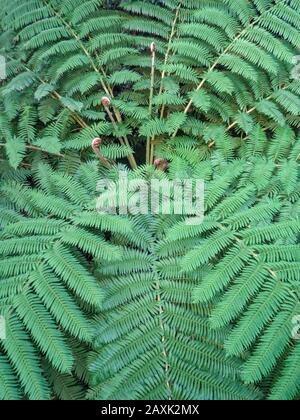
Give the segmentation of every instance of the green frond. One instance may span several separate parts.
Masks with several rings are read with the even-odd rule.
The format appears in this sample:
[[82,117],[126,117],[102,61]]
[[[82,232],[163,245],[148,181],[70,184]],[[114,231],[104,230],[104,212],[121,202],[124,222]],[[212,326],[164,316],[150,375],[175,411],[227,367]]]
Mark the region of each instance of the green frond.
[[299,365],[297,362],[299,359],[299,345],[296,345],[290,354],[287,360],[285,365],[285,369],[280,378],[276,383],[272,392],[269,398],[271,400],[290,400],[296,397],[299,390]]
[[60,276],[65,283],[72,291],[86,302],[92,305],[99,307],[103,299],[103,292],[100,287],[100,286],[87,270],[80,264],[76,260],[70,251],[62,245],[57,245],[53,250],[49,251],[45,254],[45,258],[48,264],[58,276]]
[[66,401],[76,401],[85,399],[85,390],[83,385],[78,383],[78,380],[71,375],[61,374],[56,371],[50,367],[51,368],[47,369],[49,383],[52,385],[53,391],[55,395],[59,400]]
[[[0,400],[255,400],[259,399],[298,400],[300,391],[298,327],[300,279],[299,220],[300,208],[299,167],[300,89],[298,60],[300,40],[299,0],[67,0],[0,0],[0,341]],[[142,179],[149,189],[142,199],[151,198],[151,180],[177,181],[190,180],[194,188],[201,179],[205,185],[203,222],[188,214],[174,214],[178,191],[171,191],[170,214],[137,214],[118,202],[110,212],[101,211],[100,199],[114,196],[115,192],[100,193],[100,187],[108,181],[115,184],[117,192],[124,192],[125,174],[135,187],[126,196],[131,203]]]
[[62,285],[59,278],[54,275],[51,271],[44,268],[36,271],[31,274],[31,277],[35,291],[46,307],[58,323],[69,333],[73,336],[83,341],[90,342],[92,337],[92,332],[91,323],[83,316],[77,303]]
[[251,305],[241,321],[237,325],[233,332],[229,336],[225,344],[225,347],[228,353],[232,355],[237,355],[242,353],[249,348],[266,325],[278,311],[280,309],[280,305],[289,299],[289,291],[286,285],[276,281],[268,282],[268,286],[264,287],[262,292],[255,302]]
[[0,384],[0,400],[19,400],[22,398],[22,394],[21,394],[18,386],[18,382],[14,371],[11,366],[6,356],[1,355],[0,358],[1,373]]
[[63,335],[57,328],[50,315],[36,296],[28,294],[21,294],[16,299],[16,311],[18,315],[23,322],[26,328],[31,334],[38,347],[40,348],[41,352],[45,353],[47,357],[56,369],[64,373],[70,373],[73,365],[73,360],[70,354],[70,351],[64,339]]
[[238,247],[234,247],[225,257],[205,278],[200,285],[196,287],[194,291],[193,296],[194,301],[199,302],[208,302],[227,286],[232,280],[245,266],[251,259],[251,249],[244,248]]
[[16,170],[22,161],[25,155],[26,150],[26,146],[24,141],[22,138],[14,137],[12,138],[7,139],[6,144],[6,151],[9,161],[10,165]]
[[[10,315],[6,322],[7,339],[2,341],[1,345],[14,370],[17,375],[17,379],[23,387],[26,394],[32,400],[49,400],[50,396],[50,389],[42,373],[39,356],[32,343],[29,336],[18,317],[15,315]],[[1,361],[1,372],[2,370],[3,358]],[[4,365],[3,371],[6,370]]]
[[234,241],[235,237],[233,232],[229,230],[224,229],[212,235],[212,236],[204,245],[200,245],[196,248],[189,252],[184,258],[182,262],[182,269],[187,271],[191,271],[197,268],[206,263],[213,257],[228,247]]
[[277,361],[282,355],[287,347],[290,336],[291,315],[289,310],[287,311],[278,313],[272,321],[266,332],[262,338],[250,359],[245,364],[243,367],[242,376],[246,383],[253,383],[259,381],[270,373],[276,365]]

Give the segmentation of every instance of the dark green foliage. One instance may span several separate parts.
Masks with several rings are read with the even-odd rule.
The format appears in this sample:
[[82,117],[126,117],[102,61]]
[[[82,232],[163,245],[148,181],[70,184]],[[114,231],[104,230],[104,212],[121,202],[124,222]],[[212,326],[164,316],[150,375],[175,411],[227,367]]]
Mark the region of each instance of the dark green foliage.
[[[130,228],[130,223],[125,221],[114,229],[112,222],[108,227],[104,214],[103,221],[94,210],[94,200],[89,196],[90,192],[79,180],[71,180],[61,172],[60,177],[44,164],[40,162],[35,173],[36,182],[41,186],[39,190],[34,190],[17,183],[8,182],[1,187],[1,195],[5,199],[5,207],[1,207],[2,228],[0,249],[1,313],[5,318],[7,327],[7,339],[1,342],[2,363],[0,368],[8,371],[8,386],[11,381],[10,377],[14,369],[13,381],[19,381],[22,386],[20,393],[32,399],[48,399],[52,392],[41,373],[40,359],[46,357],[53,371],[52,375],[71,375],[75,366],[75,356],[69,339],[70,335],[82,343],[91,344],[93,337],[93,321],[90,315],[98,312],[102,306],[104,291],[100,284],[95,278],[86,258],[104,261],[117,261],[122,259],[122,249],[105,241],[106,231],[127,232]],[[100,221],[95,230],[92,225],[86,225],[77,218],[85,212],[87,221],[91,215]],[[89,171],[95,169],[91,163]],[[60,386],[56,383],[54,388]],[[83,175],[79,173],[78,178]]]
[[[293,56],[297,55],[299,33],[299,5],[295,0],[265,1],[241,1],[238,5],[224,0],[208,2],[180,1],[163,1],[157,2],[133,0],[120,1],[117,8],[111,9],[103,0],[89,0],[80,5],[77,1],[34,0],[29,6],[26,0],[15,0],[11,3],[3,2],[3,52],[8,62],[8,79],[1,91],[3,100],[0,126],[12,167],[18,166],[25,156],[25,145],[33,145],[53,155],[70,150],[86,150],[89,145],[89,137],[103,135],[113,140],[119,137],[107,120],[100,99],[102,95],[110,96],[118,110],[123,134],[127,134],[132,145],[151,137],[164,137],[175,134],[179,129],[207,142],[199,132],[195,117],[202,120],[204,129],[210,123],[226,125],[234,135],[248,135],[257,122],[272,130],[287,123],[299,127],[299,82],[292,79]],[[149,46],[152,41],[156,41],[156,54],[153,104],[156,112],[149,116],[148,108],[151,64]],[[112,159],[127,156],[129,149],[110,153]],[[8,119],[19,125],[17,139],[10,129]],[[142,138],[135,138],[137,127]],[[168,118],[171,111],[173,118]]]
[[[210,400],[297,399],[300,391],[299,342],[293,338],[294,321],[299,314],[300,251],[299,244],[299,172],[300,82],[291,77],[299,47],[300,9],[298,0],[119,0],[59,0],[0,0],[0,53],[7,60],[7,78],[0,85],[0,314],[5,317],[7,338],[0,341],[0,400],[151,399]],[[188,224],[185,216],[99,214],[97,210],[97,182],[105,177],[118,182],[119,170],[126,171],[130,179],[205,179],[205,218],[202,224]],[[102,138],[101,152],[108,161],[98,160],[91,147],[92,139]],[[154,158],[166,159],[170,164],[164,172],[154,169]],[[104,108],[102,96],[109,98],[110,104]],[[133,171],[125,167],[126,157]]]

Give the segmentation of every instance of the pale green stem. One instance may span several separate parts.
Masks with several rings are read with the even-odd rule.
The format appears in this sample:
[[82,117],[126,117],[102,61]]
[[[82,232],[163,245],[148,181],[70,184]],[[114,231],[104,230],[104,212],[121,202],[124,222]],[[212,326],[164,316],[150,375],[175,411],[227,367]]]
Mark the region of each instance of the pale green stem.
[[[151,73],[150,91],[149,102],[149,117],[152,118],[153,102],[154,91],[155,75],[155,66],[156,52],[154,47],[152,52]],[[152,146],[151,141],[151,137],[147,137],[146,154],[146,160],[147,164],[151,164],[153,160],[153,158],[151,152]]]

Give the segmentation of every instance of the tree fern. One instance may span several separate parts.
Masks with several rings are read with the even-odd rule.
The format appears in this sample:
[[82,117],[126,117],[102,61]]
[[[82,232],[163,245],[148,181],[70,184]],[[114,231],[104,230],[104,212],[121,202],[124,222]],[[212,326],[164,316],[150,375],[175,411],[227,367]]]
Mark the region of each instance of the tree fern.
[[[271,373],[285,350],[292,345],[291,338],[291,324],[289,333],[283,322],[280,327],[286,328],[285,333],[277,342],[278,346],[274,345],[274,329],[281,312],[285,308],[287,318],[285,322],[291,322],[297,306],[297,289],[299,251],[298,247],[299,229],[298,213],[288,213],[284,210],[294,205],[289,183],[280,175],[284,164],[279,164],[263,190],[258,188],[259,201],[255,205],[253,194],[243,197],[241,193],[235,192],[232,198],[227,197],[224,189],[224,203],[218,204],[217,207],[226,209],[228,213],[237,212],[228,218],[227,214],[213,210],[210,218],[212,231],[209,235],[205,230],[201,245],[189,251],[182,261],[182,269],[189,272],[208,263],[213,263],[217,256],[214,266],[204,278],[194,292],[194,300],[198,302],[207,302],[219,297],[219,301],[213,310],[210,319],[213,328],[222,328],[234,322],[234,327],[225,342],[225,350],[232,355],[241,355],[247,350],[252,350],[254,344],[258,345],[242,370],[242,377],[249,383],[257,382]],[[174,228],[168,240],[173,241],[180,237],[180,230]],[[285,137],[280,137],[280,140],[275,138],[269,147],[273,149],[276,141],[284,142]],[[289,391],[296,397],[298,385]],[[268,358],[260,366],[259,358]],[[240,209],[232,206],[234,202],[239,203]],[[241,187],[246,182],[244,177]],[[220,292],[225,292],[220,299]],[[270,196],[273,187],[275,192]],[[237,202],[240,194],[241,201]],[[198,235],[197,229],[194,234]]]
[[[5,318],[6,339],[0,341],[0,400],[103,399],[215,400],[296,399],[299,395],[299,342],[292,337],[293,322],[299,314],[299,132],[300,86],[294,69],[299,43],[299,2],[295,0],[158,0],[122,0],[105,2],[101,0],[34,0],[13,0],[9,3],[0,0],[0,53],[6,60],[6,75],[0,86],[0,237],[0,315]],[[118,185],[120,170],[138,185],[138,181],[189,179],[205,181],[205,217],[203,223],[194,225],[189,217],[172,214],[125,215],[97,213],[97,182],[107,178]]]
[[[60,186],[55,185],[57,174],[52,173],[52,179],[43,179],[44,173],[42,165],[36,172],[40,185],[45,188],[38,193],[25,188],[23,197],[12,196],[12,187],[18,195],[17,185],[7,184],[2,187],[2,194],[7,197],[7,206],[10,198],[14,211],[23,213],[18,222],[5,223],[1,235],[1,295],[2,299],[1,310],[6,320],[8,331],[7,339],[1,342],[3,355],[3,369],[7,369],[9,381],[19,382],[20,395],[24,394],[31,399],[47,399],[51,396],[50,386],[43,377],[40,362],[42,355],[45,355],[53,370],[64,375],[73,373],[74,363],[73,351],[69,344],[69,334],[82,343],[90,343],[93,335],[90,318],[91,307],[100,309],[104,291],[94,277],[86,261],[88,255],[110,261],[121,259],[121,250],[80,227],[80,221],[72,222],[72,217],[76,218],[76,211],[72,214],[68,207],[75,210],[73,190],[75,181],[60,191]],[[78,215],[83,209],[81,200],[76,199]],[[54,190],[58,195],[52,195],[54,207],[47,204]],[[60,210],[51,214],[56,203]],[[12,380],[10,371],[10,365],[15,373]],[[91,204],[88,200],[83,204],[89,208]],[[6,393],[4,382],[1,392]],[[87,219],[94,213],[90,210]],[[104,225],[104,231],[109,231],[108,227]],[[19,351],[20,357],[13,358]],[[74,186],[80,189],[80,182]],[[123,231],[129,228],[124,224]],[[48,167],[47,176],[51,174]],[[29,203],[24,206],[26,199]]]
[[[297,53],[298,5],[293,0],[271,1],[261,3],[241,1],[235,6],[227,1],[204,3],[200,9],[191,1],[170,2],[157,4],[147,1],[121,1],[117,10],[106,10],[101,1],[86,1],[82,6],[74,1],[72,9],[68,2],[39,0],[29,10],[26,2],[16,1],[16,7],[8,11],[4,24],[6,31],[15,30],[19,47],[28,51],[27,63],[21,62],[17,52],[7,51],[9,81],[3,89],[5,110],[10,111],[15,94],[21,95],[26,104],[23,116],[39,101],[40,118],[44,123],[48,120],[42,115],[44,108],[56,118],[62,106],[69,111],[70,124],[84,129],[95,121],[106,120],[99,98],[99,91],[115,100],[116,121],[124,121],[125,126],[135,127],[141,120],[149,119],[150,126],[155,123],[156,117],[145,114],[147,107],[147,98],[142,92],[149,87],[151,67],[150,53],[147,47],[152,41],[156,41],[156,53],[153,103],[163,125],[167,123],[164,118],[166,105],[184,122],[171,126],[169,131],[149,130],[146,134],[154,141],[157,136],[175,134],[189,124],[191,108],[201,119],[227,124],[229,131],[242,131],[247,135],[255,123],[259,122],[268,128],[275,129],[275,123],[282,125],[284,118],[293,123],[293,117],[298,116],[298,82],[290,79],[293,57]],[[130,129],[124,139],[126,145],[137,143]],[[120,101],[135,102],[134,113],[128,113],[128,106],[122,107]],[[176,85],[176,98],[169,94]],[[188,118],[179,117],[180,113],[187,114]],[[35,109],[29,118],[34,121]],[[134,159],[131,155],[130,160],[135,167]],[[111,134],[108,126],[108,131],[99,134]],[[35,90],[35,99],[32,94],[33,86]],[[5,13],[8,6],[2,5]],[[143,129],[141,135],[146,136]]]

